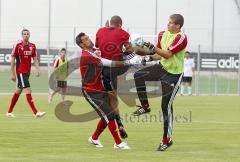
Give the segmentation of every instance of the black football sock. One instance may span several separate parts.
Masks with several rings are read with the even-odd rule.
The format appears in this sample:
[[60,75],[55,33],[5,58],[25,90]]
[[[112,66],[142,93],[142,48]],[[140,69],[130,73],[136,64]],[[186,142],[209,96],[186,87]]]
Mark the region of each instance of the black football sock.
[[124,127],[123,126],[121,119],[119,115],[115,115],[115,117],[118,127],[122,127],[120,126]]

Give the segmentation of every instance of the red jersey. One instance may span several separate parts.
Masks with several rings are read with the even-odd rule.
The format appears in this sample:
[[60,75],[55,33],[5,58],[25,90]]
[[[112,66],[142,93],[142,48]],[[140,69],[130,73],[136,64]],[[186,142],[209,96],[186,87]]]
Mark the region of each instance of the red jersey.
[[93,55],[91,52],[84,50],[82,50],[82,54],[80,60],[80,70],[82,78],[82,86],[85,91],[89,92],[104,91],[105,89],[102,82],[102,66],[99,66],[101,62],[101,60]]
[[122,51],[123,46],[127,47],[130,45],[129,40],[129,33],[124,30],[121,28],[104,27],[99,29],[96,35],[96,41],[95,46],[98,47],[101,52],[101,57],[112,60],[114,56],[114,60],[119,60],[119,56],[121,58],[120,52]]
[[15,57],[16,59],[16,73],[18,74],[22,73],[23,74],[30,74],[31,72],[31,62],[32,58],[37,56],[36,48],[35,44],[29,42],[27,43],[29,44],[25,45],[22,40],[21,42],[17,43],[14,47],[12,53],[12,57]]

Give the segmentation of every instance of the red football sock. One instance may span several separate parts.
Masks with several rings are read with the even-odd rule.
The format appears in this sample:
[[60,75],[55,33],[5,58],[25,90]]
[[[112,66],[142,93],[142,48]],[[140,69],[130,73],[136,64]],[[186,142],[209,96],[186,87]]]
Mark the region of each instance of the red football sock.
[[149,107],[150,109],[149,104],[146,104],[141,106],[145,109],[149,109]]
[[29,104],[34,114],[36,114],[38,111],[35,106],[33,100],[32,102],[32,98],[31,93],[30,94],[26,94],[26,97]]
[[162,142],[167,143],[170,141],[170,138],[164,138],[163,137]]
[[101,133],[103,132],[107,125],[106,125],[101,119],[98,123],[97,127],[94,133],[93,132],[92,138],[93,140],[97,140]]
[[111,120],[110,122],[109,120],[108,127],[114,139],[116,144],[120,144],[122,142],[118,134],[115,120]]
[[20,95],[21,94],[14,93],[14,95],[12,97],[11,103],[8,110],[8,113],[11,113],[12,112],[15,105],[18,100],[18,99]]

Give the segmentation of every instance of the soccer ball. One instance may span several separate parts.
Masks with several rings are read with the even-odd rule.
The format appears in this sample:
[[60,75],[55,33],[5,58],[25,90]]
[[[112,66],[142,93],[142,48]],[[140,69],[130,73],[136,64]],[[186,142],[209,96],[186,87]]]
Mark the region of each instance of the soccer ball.
[[134,33],[136,34],[131,34],[129,39],[129,43],[130,42],[132,47],[143,47],[144,43],[143,37],[139,34]]

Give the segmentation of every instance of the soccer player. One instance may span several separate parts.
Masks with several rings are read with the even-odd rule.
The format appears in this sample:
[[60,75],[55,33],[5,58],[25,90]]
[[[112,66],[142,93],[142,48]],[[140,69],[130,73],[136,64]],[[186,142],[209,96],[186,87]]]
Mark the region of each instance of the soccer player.
[[[132,64],[131,60],[121,61],[113,61],[99,57],[99,52],[94,49],[94,45],[90,39],[89,36],[84,33],[80,33],[76,38],[76,43],[82,50],[82,54],[80,60],[80,70],[82,78],[82,91],[85,98],[93,108],[94,108],[101,118],[97,126],[96,130],[93,134],[88,141],[97,147],[103,147],[99,139],[100,134],[102,133],[107,126],[111,133],[115,141],[114,148],[125,149],[131,149],[126,143],[121,141],[118,134],[116,124],[116,118],[115,111],[110,107],[109,96],[105,88],[102,83],[102,66],[109,66],[107,67],[118,66],[130,65]],[[142,59],[141,57],[135,62],[141,63]]]
[[[106,22],[105,27],[99,29],[96,34],[96,40],[95,45],[101,52],[101,57],[106,59],[113,60],[123,60],[123,56],[122,53],[124,47],[127,53],[131,53],[135,51],[137,53],[142,55],[147,53],[146,52],[145,50],[137,49],[133,49],[130,44],[129,41],[129,33],[122,29],[122,20],[120,16],[114,16],[110,18],[110,24],[109,21]],[[108,92],[109,94],[111,107],[115,110],[118,127],[120,134],[123,139],[128,137],[127,133],[121,121],[118,105],[117,90],[117,75],[121,75],[127,71],[129,67],[104,67],[103,70],[103,80],[104,86]]]
[[164,124],[164,129],[162,141],[158,149],[160,151],[164,151],[173,144],[171,137],[172,137],[173,113],[173,101],[178,89],[182,79],[182,75],[184,67],[184,57],[185,49],[187,45],[187,38],[185,34],[181,32],[181,28],[184,23],[184,19],[182,15],[178,14],[174,14],[170,16],[169,21],[167,26],[168,30],[160,32],[158,36],[158,42],[156,48],[150,42],[148,46],[150,50],[155,52],[155,55],[144,56],[144,61],[160,60],[158,64],[151,66],[135,72],[134,77],[138,95],[141,104],[140,108],[135,111],[132,115],[138,116],[145,113],[149,113],[151,111],[148,100],[147,95],[145,81],[161,81],[162,89],[162,102],[161,106],[163,114]]
[[55,71],[54,72],[56,76],[57,84],[57,90],[52,93],[49,97],[49,103],[53,102],[52,101],[53,96],[58,92],[60,92],[62,100],[63,101],[65,100],[65,96],[67,85],[66,76],[67,78],[68,69],[68,65],[66,57],[66,50],[67,49],[63,48],[59,51],[59,57],[56,59],[54,63],[54,67]]
[[194,71],[195,66],[194,61],[191,57],[190,59],[190,52],[188,51],[185,52],[184,65],[184,69],[183,80],[181,86],[181,95],[185,94],[184,93],[184,86],[187,86],[188,94],[190,97],[192,94],[192,79]]
[[[14,107],[17,102],[20,95],[23,89],[26,89],[26,95],[27,101],[32,110],[33,114],[37,117],[41,117],[45,115],[45,112],[40,112],[35,106],[32,98],[30,85],[29,78],[31,71],[31,64],[32,58],[36,69],[36,77],[40,77],[40,71],[38,62],[37,57],[36,47],[34,43],[29,42],[30,32],[28,29],[23,29],[21,33],[22,35],[23,40],[17,43],[14,47],[12,52],[11,65],[11,70],[12,74],[11,76],[11,80],[15,82],[17,77],[18,84],[17,82],[17,88],[13,96],[7,113],[6,114],[7,117],[14,117],[16,116],[12,113]],[[15,59],[16,61],[16,70],[15,67]]]
[[[129,46],[129,35],[126,31],[121,28],[122,24],[122,19],[118,16],[113,16],[110,21],[110,25],[108,21],[107,20],[105,27],[101,28],[97,31],[96,38],[95,46],[101,51],[101,57],[106,59],[115,60],[121,60],[122,58],[121,54],[123,46],[127,49]],[[109,94],[111,107],[115,110],[117,125],[118,123],[118,129],[120,133],[120,134],[123,139],[128,137],[126,130],[125,130],[120,118],[120,114],[118,106],[117,89],[117,75],[120,75],[126,72],[127,68],[118,67],[112,68],[108,67],[104,67],[103,70],[103,80],[104,86],[108,92]]]

